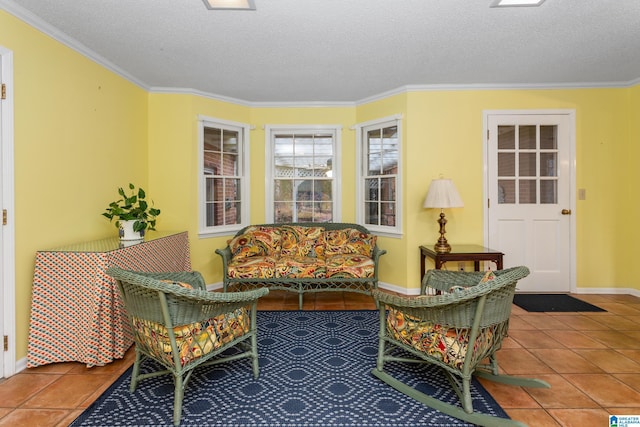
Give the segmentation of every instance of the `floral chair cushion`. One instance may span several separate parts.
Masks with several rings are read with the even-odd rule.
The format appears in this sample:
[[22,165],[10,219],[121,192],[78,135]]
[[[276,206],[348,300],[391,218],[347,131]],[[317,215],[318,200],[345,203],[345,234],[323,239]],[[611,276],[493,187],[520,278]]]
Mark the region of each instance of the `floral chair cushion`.
[[[203,321],[174,327],[173,331],[182,367],[206,354],[243,335],[250,331],[250,316],[245,308],[240,308],[230,313],[221,314]],[[172,349],[168,329],[162,324],[135,317],[133,319],[134,333],[137,337],[136,341],[142,344],[148,352],[158,359],[164,360],[168,365],[173,365]]]
[[[470,329],[464,328],[448,328],[441,325],[415,318],[396,309],[390,307],[387,317],[387,332],[391,337],[424,353],[456,369],[461,369],[468,349]],[[474,346],[474,352],[483,354],[491,349],[493,342],[494,330],[490,328],[484,328],[480,332]]]
[[278,278],[326,278],[326,267],[324,261],[320,259],[311,257],[285,257],[283,256],[276,260],[275,271]]
[[350,254],[333,255],[326,259],[326,276],[334,278],[369,278],[374,277],[375,271],[375,265],[373,259],[362,255]]
[[373,250],[376,244],[377,236],[362,232],[356,229],[343,229],[339,230],[326,230],[324,234],[326,243],[325,256],[344,254],[357,254],[369,257],[373,256]]
[[325,244],[323,227],[282,226],[280,230],[281,236],[281,255],[289,257],[307,257],[324,258],[324,250]]
[[489,270],[488,270],[481,279],[479,283],[479,284],[486,283],[488,282],[496,279],[496,277],[493,271]]
[[271,278],[275,277],[275,270],[276,258],[267,256],[253,256],[250,257],[235,259],[228,263],[227,268],[227,273],[229,278],[241,279],[254,278]]
[[184,282],[179,282],[171,280],[160,280],[161,282],[171,284],[184,288],[189,289],[193,289],[193,287],[191,284]]
[[234,237],[229,243],[229,247],[231,251],[233,259],[246,258],[256,256],[270,256],[277,255],[281,249],[281,235],[278,227],[251,226],[246,229],[244,234]]

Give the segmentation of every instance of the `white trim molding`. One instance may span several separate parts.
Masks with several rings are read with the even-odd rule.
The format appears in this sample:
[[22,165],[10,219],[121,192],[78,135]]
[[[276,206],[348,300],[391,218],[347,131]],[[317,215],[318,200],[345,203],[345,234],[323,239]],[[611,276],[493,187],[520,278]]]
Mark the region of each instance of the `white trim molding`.
[[0,79],[6,88],[6,99],[0,101],[0,134],[2,185],[1,191],[2,203],[2,209],[7,210],[7,224],[2,226],[2,258],[0,262],[2,273],[0,289],[1,294],[0,303],[3,314],[0,322],[3,332],[8,338],[8,351],[3,352],[2,368],[0,366],[0,377],[8,377],[16,373],[16,318],[15,295],[15,214],[14,171],[14,113],[13,52],[0,45]]

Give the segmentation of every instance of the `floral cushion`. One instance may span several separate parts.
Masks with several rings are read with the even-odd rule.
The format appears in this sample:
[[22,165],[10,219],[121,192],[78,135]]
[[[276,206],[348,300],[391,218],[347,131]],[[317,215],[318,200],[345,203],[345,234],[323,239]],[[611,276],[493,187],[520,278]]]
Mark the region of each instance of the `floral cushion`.
[[[387,332],[391,337],[452,367],[458,369],[462,367],[466,353],[468,349],[470,329],[446,328],[439,324],[421,320],[406,314],[394,308],[390,308],[387,317]],[[487,352],[493,345],[494,330],[489,327],[480,331],[473,349],[480,354]]]
[[479,283],[480,284],[488,282],[496,279],[496,276],[493,271],[489,270],[488,270],[481,279]]
[[309,257],[324,258],[324,250],[325,244],[323,227],[282,226],[280,229],[281,237],[281,255],[291,257]]
[[248,278],[271,278],[275,277],[275,268],[276,258],[267,256],[252,256],[252,257],[233,259],[227,266],[227,273],[229,278],[243,279]]
[[[240,308],[230,313],[223,314],[198,322],[174,327],[173,331],[182,366],[205,355],[231,341],[249,332],[250,328],[250,316],[245,308]],[[133,324],[137,342],[156,358],[163,360],[169,365],[173,365],[172,349],[167,328],[162,324],[134,317]]]
[[160,280],[161,282],[171,284],[184,288],[189,289],[193,289],[193,287],[191,284],[184,282],[179,282],[171,280]]
[[276,273],[276,277],[285,278],[326,278],[326,269],[324,261],[322,259],[310,257],[284,257],[284,256],[277,259],[275,269]]
[[281,246],[281,241],[279,227],[252,226],[247,228],[243,234],[235,237],[229,242],[229,247],[231,251],[233,259],[246,258],[256,256],[271,256],[276,255],[280,252]]
[[326,230],[324,234],[326,243],[325,254],[326,256],[342,254],[357,254],[369,257],[373,255],[373,250],[376,244],[377,236],[362,232],[356,229],[342,229],[340,230]]
[[375,271],[375,265],[373,259],[362,255],[348,254],[330,256],[326,260],[326,277],[338,278],[342,277],[347,278],[369,278],[374,277]]

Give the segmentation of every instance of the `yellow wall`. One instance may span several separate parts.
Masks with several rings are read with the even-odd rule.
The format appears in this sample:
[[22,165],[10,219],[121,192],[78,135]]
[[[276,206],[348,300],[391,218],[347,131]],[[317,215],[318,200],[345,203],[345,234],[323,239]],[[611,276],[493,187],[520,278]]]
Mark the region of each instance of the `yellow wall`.
[[[112,235],[116,229],[99,215],[116,195],[116,188],[131,182],[144,187],[162,213],[158,221],[158,229],[189,231],[193,269],[202,271],[209,283],[221,281],[220,262],[213,250],[224,246],[228,237],[198,239],[197,114],[254,125],[250,135],[251,188],[264,189],[265,154],[264,125],[293,124],[338,124],[342,126],[342,222],[355,220],[355,132],[350,129],[354,124],[397,114],[402,114],[403,238],[380,237],[380,246],[389,252],[382,259],[381,280],[387,284],[414,289],[419,285],[419,244],[433,244],[437,237],[437,212],[421,208],[430,181],[441,174],[454,180],[466,207],[448,212],[447,238],[454,242],[483,243],[482,152],[483,110],[508,109],[576,109],[576,154],[577,188],[587,189],[587,200],[577,202],[577,287],[618,287],[640,289],[640,281],[628,266],[633,264],[634,247],[640,233],[634,226],[639,208],[635,186],[639,173],[636,163],[640,153],[640,86],[612,89],[414,91],[350,107],[271,108],[240,105],[195,95],[150,94],[51,39],[0,10],[0,45],[14,51],[16,238],[16,358],[23,358],[26,354],[33,263],[36,250]],[[251,192],[251,222],[264,222],[264,191]]]
[[16,358],[26,357],[32,281],[36,251],[75,242],[104,237],[117,231],[101,214],[111,201],[116,199],[118,187],[131,181],[141,186],[147,184],[147,95],[145,91],[30,27],[0,10],[0,44],[13,52],[14,73],[14,123],[16,299]]
[[627,110],[628,118],[628,137],[623,145],[621,167],[615,170],[618,181],[614,186],[621,188],[619,201],[615,204],[615,208],[603,208],[605,217],[610,217],[600,227],[606,230],[609,226],[603,225],[615,222],[618,248],[612,248],[613,253],[609,255],[609,262],[617,267],[616,275],[609,281],[620,287],[626,287],[640,289],[640,280],[634,267],[637,260],[635,250],[640,239],[640,229],[637,225],[640,211],[640,200],[638,186],[640,179],[640,169],[637,164],[640,157],[640,84],[628,89],[629,106]]
[[[149,98],[149,163],[154,165],[149,172],[149,187],[157,207],[161,208],[162,213],[158,219],[157,228],[165,230],[187,230],[189,234],[191,253],[192,268],[202,273],[209,282],[221,280],[218,256],[214,254],[215,249],[225,246],[228,237],[198,239],[198,134],[197,129],[198,115],[242,123],[250,123],[250,110],[245,107],[199,96],[183,95],[151,94]],[[251,134],[251,143],[256,149],[263,144],[256,144]],[[259,180],[259,175],[252,170],[254,180]]]

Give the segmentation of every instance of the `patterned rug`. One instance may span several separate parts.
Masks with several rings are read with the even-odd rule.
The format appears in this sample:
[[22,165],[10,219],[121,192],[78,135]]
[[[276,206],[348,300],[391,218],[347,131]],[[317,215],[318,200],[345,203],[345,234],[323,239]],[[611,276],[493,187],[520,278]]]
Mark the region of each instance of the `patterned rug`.
[[[260,357],[260,377],[254,380],[248,359],[196,369],[185,392],[181,426],[279,426],[284,427],[307,426],[464,426],[468,424],[433,410],[396,391],[373,376],[370,370],[375,366],[378,346],[378,311],[259,311],[258,316],[258,345]],[[128,391],[131,373],[130,368],[101,397],[73,422],[71,426],[153,426],[172,425],[173,383],[171,375],[142,380],[133,394]],[[445,378],[437,369],[416,364],[388,363],[384,368],[394,377],[440,399],[458,403],[458,399]],[[479,383],[474,379],[472,393],[477,411],[504,417],[508,416]],[[148,360],[142,366],[143,370],[155,369]]]

